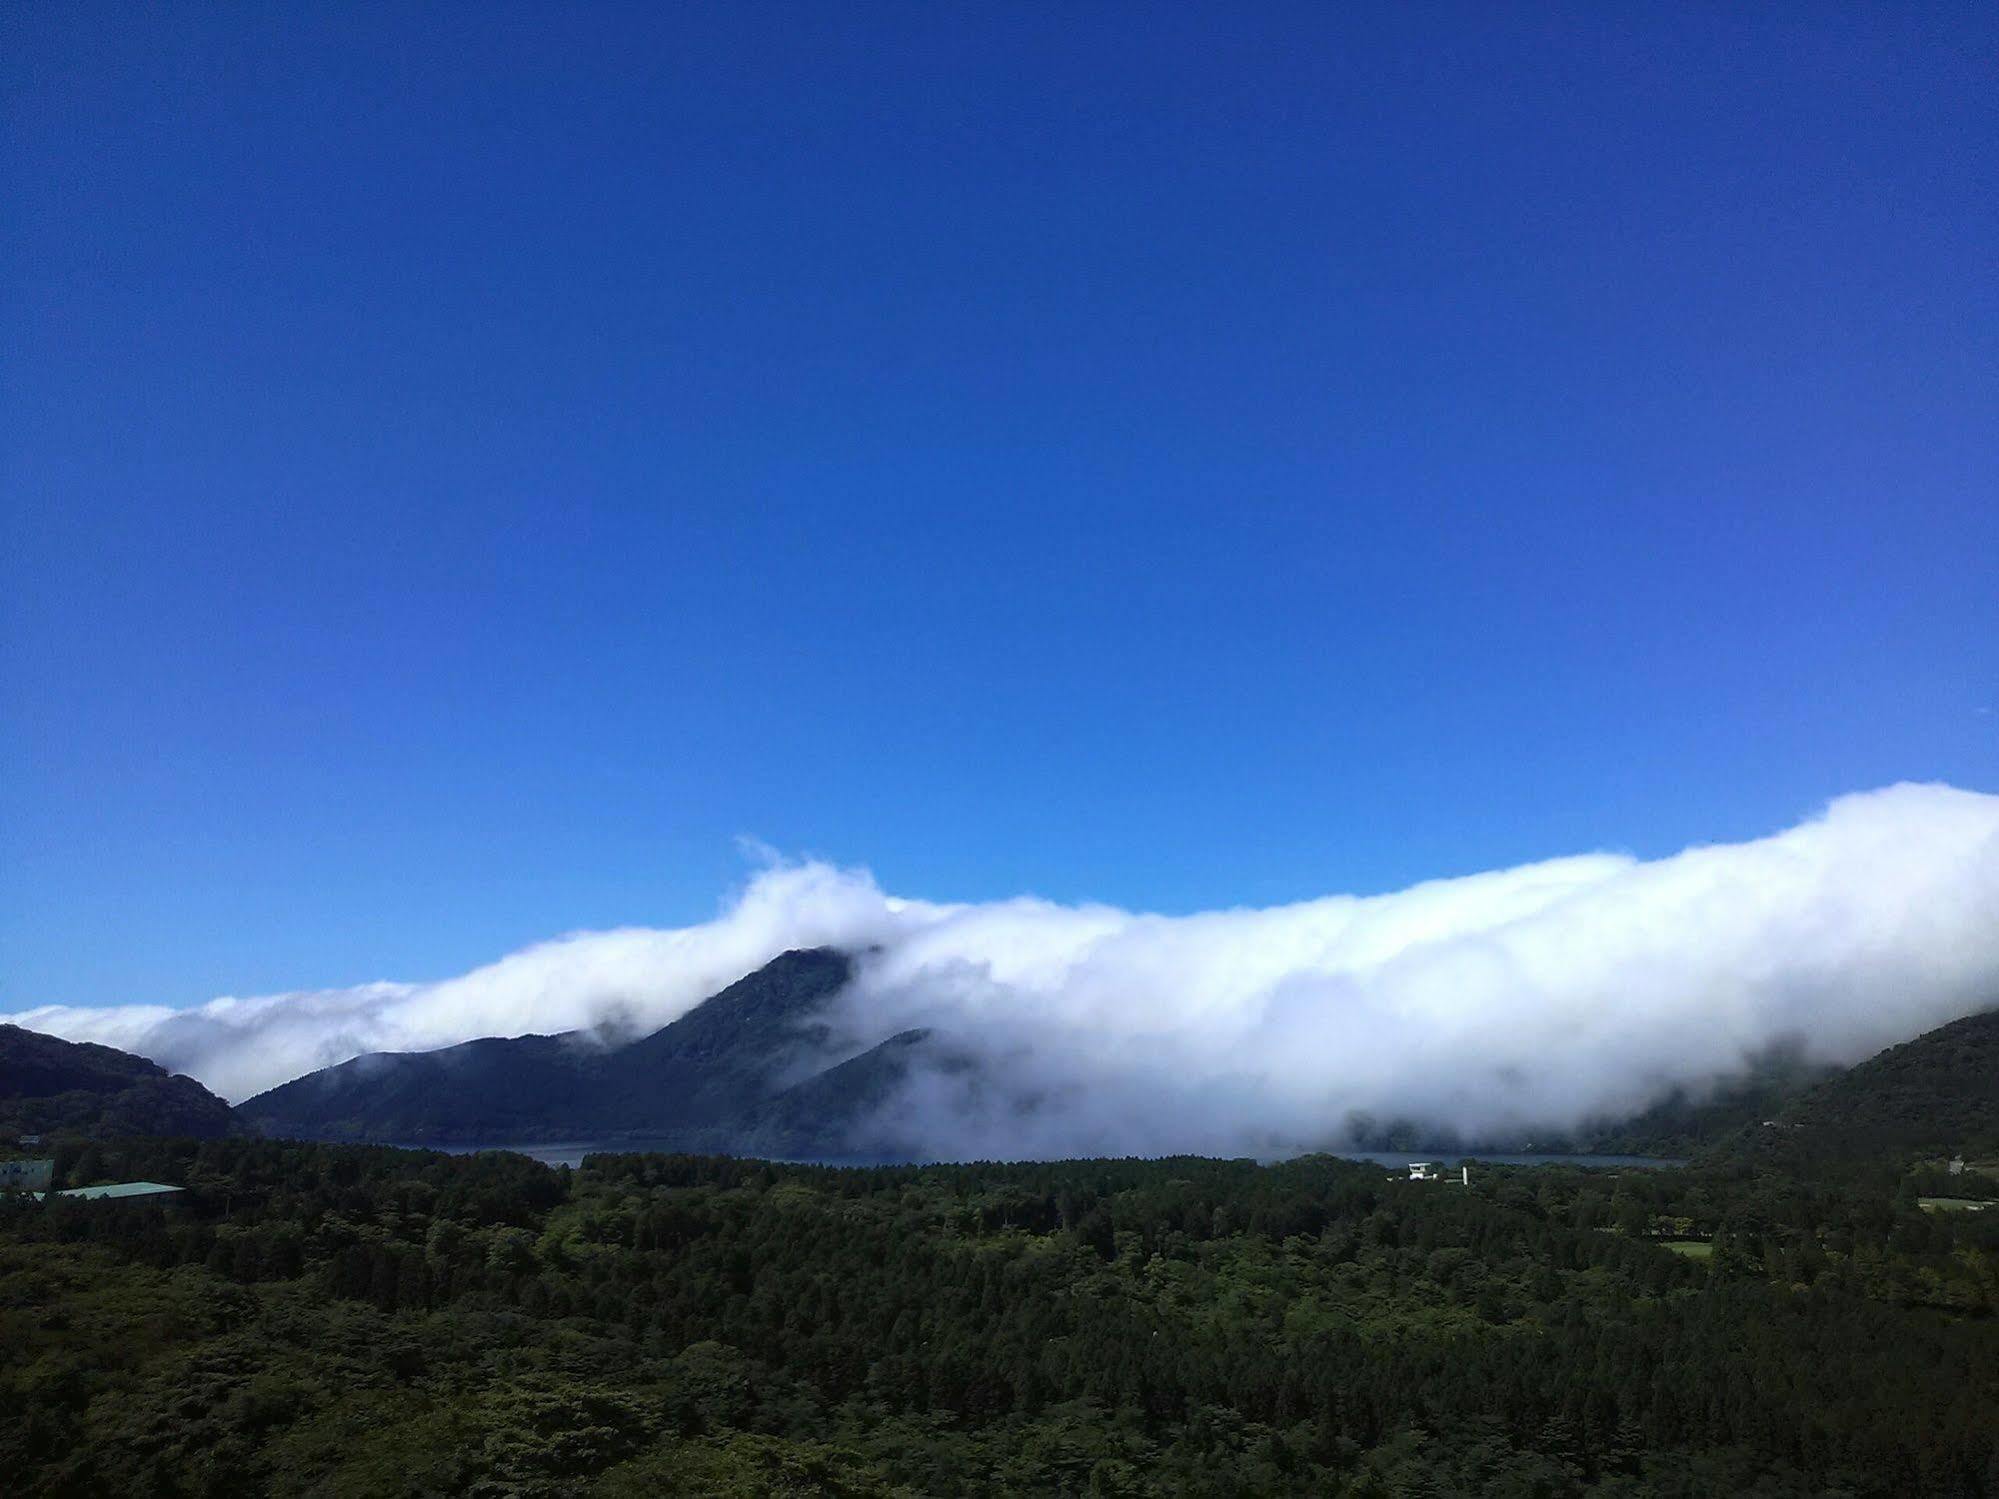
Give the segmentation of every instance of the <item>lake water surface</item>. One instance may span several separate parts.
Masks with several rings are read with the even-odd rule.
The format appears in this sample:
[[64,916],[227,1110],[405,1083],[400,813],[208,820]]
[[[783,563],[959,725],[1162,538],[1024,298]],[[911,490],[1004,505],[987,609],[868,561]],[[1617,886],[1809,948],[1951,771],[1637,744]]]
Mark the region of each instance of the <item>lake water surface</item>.
[[[1443,1151],[1413,1152],[1332,1152],[1346,1159],[1403,1168],[1414,1162],[1429,1162],[1441,1167],[1453,1167],[1465,1162],[1499,1165],[1562,1165],[1595,1168],[1675,1168],[1685,1166],[1685,1160],[1621,1155],[1559,1154],[1462,1154]],[[619,1140],[606,1142],[508,1143],[434,1147],[454,1154],[490,1150],[510,1150],[550,1165],[578,1167],[588,1154],[656,1152],[675,1153],[682,1148],[677,1141]],[[838,1166],[872,1166],[913,1163],[887,1161],[877,1157],[831,1157],[787,1163]]]

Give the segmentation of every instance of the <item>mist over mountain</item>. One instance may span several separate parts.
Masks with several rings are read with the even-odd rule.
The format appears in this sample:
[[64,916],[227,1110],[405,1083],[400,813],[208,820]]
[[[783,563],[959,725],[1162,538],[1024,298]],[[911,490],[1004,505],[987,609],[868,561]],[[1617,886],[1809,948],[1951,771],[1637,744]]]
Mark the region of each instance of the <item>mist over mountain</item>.
[[[687,928],[579,934],[528,949],[455,980],[217,1000],[190,1010],[42,1008],[11,1017],[42,1031],[112,1043],[157,1059],[237,1099],[368,1053],[436,1051],[494,1037],[538,1037],[504,1055],[559,1090],[575,1056],[649,1037],[787,949],[832,947],[852,959],[852,976],[800,1027],[786,1019],[756,1054],[778,1080],[735,1091],[729,1105],[787,1138],[810,1126],[810,1089],[778,1104],[785,1091],[850,1066],[839,1096],[873,1101],[855,1115],[854,1144],[964,1158],[1166,1153],[1275,1154],[1337,1142],[1397,1120],[1475,1140],[1582,1128],[1671,1102],[1696,1105],[1778,1053],[1804,1068],[1848,1063],[1990,1003],[1999,979],[1999,798],[1937,785],[1903,785],[1837,799],[1818,816],[1767,838],[1648,860],[1600,852],[1366,895],[1173,917],[1028,899],[954,905],[893,897],[862,872],[811,862],[765,868],[716,920]],[[580,1121],[601,1103],[595,1088],[574,1095]]]
[[[782,954],[652,1035],[620,1042],[588,1033],[483,1039],[432,1052],[366,1055],[257,1095],[238,1106],[237,1115],[248,1127],[275,1135],[404,1143],[517,1143],[554,1139],[673,1138],[683,1149],[741,1150],[758,1125],[750,1111],[784,1092],[788,1062],[819,1047],[826,1037],[819,1010],[852,976],[850,960],[828,948]],[[822,1083],[806,1108],[790,1110],[784,1118],[851,1121],[854,1110],[836,1081]],[[771,1153],[789,1154],[792,1141],[771,1136]]]
[[1717,1146],[1719,1156],[1781,1163],[1792,1169],[1823,1171],[1857,1163],[1957,1156],[1989,1161],[1999,1155],[1999,1007],[1960,1019],[1890,1048],[1787,1099],[1771,1119],[1747,1124]]

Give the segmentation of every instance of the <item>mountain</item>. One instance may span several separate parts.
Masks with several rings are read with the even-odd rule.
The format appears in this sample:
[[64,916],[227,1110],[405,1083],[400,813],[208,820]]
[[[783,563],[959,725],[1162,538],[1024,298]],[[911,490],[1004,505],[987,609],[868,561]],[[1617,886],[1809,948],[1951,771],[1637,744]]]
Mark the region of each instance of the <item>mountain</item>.
[[818,1090],[798,1093],[786,1070],[827,1041],[822,1008],[852,975],[851,960],[831,948],[788,951],[657,1031],[620,1046],[585,1032],[477,1040],[434,1052],[370,1054],[296,1080],[245,1101],[237,1110],[244,1123],[263,1134],[315,1139],[442,1144],[628,1139],[679,1141],[685,1149],[739,1150],[750,1135],[767,1154],[801,1154],[821,1149],[888,1091],[867,1054],[805,1080]]
[[1777,1044],[1750,1060],[1743,1074],[1703,1090],[1678,1089],[1636,1115],[1592,1120],[1571,1131],[1536,1130],[1516,1137],[1467,1140],[1414,1119],[1349,1121],[1355,1147],[1380,1150],[1519,1151],[1674,1157],[1716,1162],[1752,1158],[1798,1166],[1829,1167],[1963,1153],[1969,1158],[1999,1159],[1999,1009],[1969,1016],[1876,1055],[1850,1068],[1806,1060],[1802,1043]]
[[[853,975],[850,957],[831,948],[789,951],[649,1035],[619,1043],[590,1032],[479,1039],[433,1052],[368,1055],[307,1076],[247,1100],[235,1112],[244,1127],[273,1137],[411,1144],[637,1143],[688,1152],[818,1159],[847,1156],[919,1160],[939,1143],[899,1126],[890,1108],[918,1071],[976,1110],[1032,1105],[1002,1094],[974,1057],[951,1039],[922,1029],[903,1031],[830,1066],[827,1006]],[[1562,1136],[1538,1133],[1532,1143],[1476,1142],[1461,1147],[1732,1157],[1751,1151],[1842,1161],[1902,1152],[1999,1152],[1999,1012],[1967,1018],[1840,1073],[1805,1060],[1801,1047],[1776,1048],[1753,1060],[1743,1076],[1705,1093],[1678,1092],[1626,1121],[1604,1120]],[[1437,1131],[1415,1120],[1385,1125],[1354,1119],[1354,1143],[1382,1149],[1438,1148]]]
[[148,1135],[211,1138],[231,1132],[230,1106],[191,1078],[171,1074],[154,1062],[102,1045],[72,1042],[9,1024],[0,1024],[0,1134]]
[[1710,1152],[1720,1158],[1748,1158],[1796,1166],[1878,1162],[1960,1154],[1976,1159],[1999,1158],[1999,1008],[1968,1016],[1889,1049],[1809,1089],[1765,1122],[1748,1125]]
[[1568,1128],[1549,1125],[1481,1135],[1462,1134],[1419,1117],[1397,1116],[1382,1120],[1361,1112],[1347,1116],[1342,1145],[1355,1150],[1483,1154],[1540,1153],[1689,1158],[1734,1136],[1742,1127],[1774,1116],[1787,1103],[1841,1070],[1836,1065],[1807,1061],[1802,1042],[1777,1043],[1747,1060],[1743,1073],[1703,1087],[1677,1087],[1636,1114],[1604,1114]]
[[526,1140],[539,1137],[545,1123],[581,1109],[587,1093],[587,1063],[599,1048],[588,1036],[573,1034],[479,1039],[431,1052],[369,1054],[302,1077],[237,1105],[238,1118],[248,1127],[263,1134],[310,1139],[420,1143]]

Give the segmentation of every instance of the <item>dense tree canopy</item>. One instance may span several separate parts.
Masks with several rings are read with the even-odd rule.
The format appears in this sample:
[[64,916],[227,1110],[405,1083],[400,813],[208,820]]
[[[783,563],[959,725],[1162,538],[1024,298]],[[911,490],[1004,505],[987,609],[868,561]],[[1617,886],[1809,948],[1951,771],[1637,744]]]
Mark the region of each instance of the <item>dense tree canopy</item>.
[[186,1208],[61,1202],[0,1208],[0,1464],[9,1493],[720,1493],[1981,1494],[1999,1492],[1999,1213],[1926,1212],[1915,1177],[1894,1193],[1751,1172],[1485,1168],[1471,1187],[1389,1180],[1381,1168],[1317,1157],[1274,1166],[1196,1159],[844,1169],[659,1155],[593,1156],[574,1173],[501,1152],[470,1156],[234,1139],[66,1146],[64,1178],[141,1177],[187,1184]]

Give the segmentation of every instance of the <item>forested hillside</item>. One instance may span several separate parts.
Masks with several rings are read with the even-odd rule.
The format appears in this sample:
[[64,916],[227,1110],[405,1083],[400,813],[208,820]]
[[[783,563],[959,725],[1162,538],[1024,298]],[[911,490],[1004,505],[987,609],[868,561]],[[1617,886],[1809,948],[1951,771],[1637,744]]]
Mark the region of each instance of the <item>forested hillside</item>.
[[1999,1214],[1926,1214],[1907,1199],[1742,1170],[1591,1173],[1570,1169],[1479,1169],[1472,1187],[1389,1179],[1380,1168],[1316,1157],[1277,1166],[1195,1159],[849,1170],[669,1156],[595,1156],[574,1173],[500,1153],[473,1157],[240,1139],[96,1146],[65,1154],[68,1176],[151,1177],[191,1188],[186,1210],[67,1202],[0,1209],[0,1488],[19,1494],[1098,1494],[1981,1495],[1999,1492]]
[[1820,1171],[1892,1167],[1914,1158],[1962,1155],[1975,1160],[1999,1160],[1999,1009],[1964,1018],[1881,1053],[1807,1091],[1779,1112],[1769,1125],[1751,1124],[1722,1144],[1719,1154],[1772,1160]]
[[1773,1116],[1811,1088],[1842,1071],[1838,1066],[1807,1063],[1794,1048],[1778,1049],[1754,1059],[1741,1076],[1723,1080],[1707,1091],[1678,1089],[1636,1115],[1572,1133],[1565,1142],[1579,1152],[1674,1157],[1692,1157]]
[[153,1134],[210,1137],[228,1133],[232,1114],[227,1104],[191,1078],[171,1074],[151,1061],[106,1046],[72,1042],[9,1024],[0,1024],[0,1133]]

